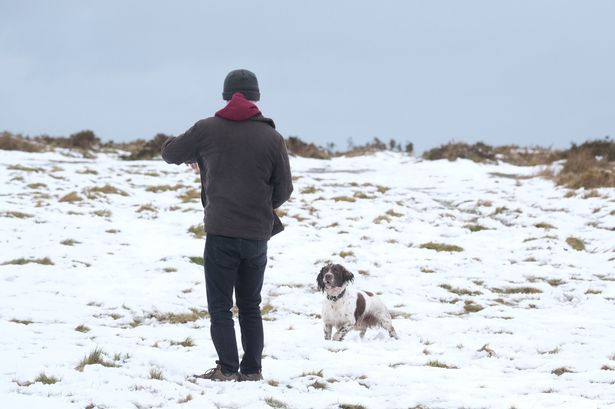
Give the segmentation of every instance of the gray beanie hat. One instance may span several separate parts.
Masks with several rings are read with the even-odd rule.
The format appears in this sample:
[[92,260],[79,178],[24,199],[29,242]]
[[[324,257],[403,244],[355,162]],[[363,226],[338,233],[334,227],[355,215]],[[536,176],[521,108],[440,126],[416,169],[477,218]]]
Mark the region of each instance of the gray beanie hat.
[[238,69],[230,72],[226,77],[224,82],[223,99],[227,101],[231,99],[233,94],[240,91],[248,100],[257,101],[260,99],[260,94],[256,75],[250,71],[245,69]]

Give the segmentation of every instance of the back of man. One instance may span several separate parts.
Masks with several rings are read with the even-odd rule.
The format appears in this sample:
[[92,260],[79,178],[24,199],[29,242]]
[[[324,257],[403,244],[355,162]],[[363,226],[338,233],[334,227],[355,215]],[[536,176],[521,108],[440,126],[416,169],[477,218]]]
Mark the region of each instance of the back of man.
[[[263,117],[255,103],[260,97],[257,80],[254,74],[246,70],[234,70],[225,79],[223,97],[229,103],[213,117],[199,121],[185,133],[176,138],[171,138],[163,144],[162,155],[165,162],[177,164],[197,164],[201,174],[202,191],[201,196],[205,214],[204,223],[207,234],[205,250],[205,276],[209,314],[211,318],[211,336],[218,355],[217,367],[198,377],[215,380],[261,380],[261,358],[263,346],[263,333],[260,309],[261,291],[267,259],[267,240],[283,228],[273,210],[288,200],[293,189],[288,157],[283,138],[275,130],[273,120]],[[233,304],[233,289],[236,297],[244,356],[239,363],[231,308]]]

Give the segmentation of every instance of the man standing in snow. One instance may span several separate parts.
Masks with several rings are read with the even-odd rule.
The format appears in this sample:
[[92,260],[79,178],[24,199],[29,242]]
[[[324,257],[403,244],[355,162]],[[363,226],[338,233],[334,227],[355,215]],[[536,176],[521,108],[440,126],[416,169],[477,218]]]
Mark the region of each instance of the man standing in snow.
[[[211,336],[218,355],[217,366],[197,377],[220,381],[261,380],[261,357],[264,343],[263,328],[260,306],[264,273],[267,261],[267,240],[284,228],[273,211],[289,199],[293,189],[288,156],[284,140],[276,130],[273,120],[264,117],[255,103],[261,98],[256,76],[248,70],[241,69],[229,72],[224,82],[223,99],[229,103],[212,117],[199,121],[182,135],[168,139],[162,146],[162,157],[167,163],[178,164],[186,163],[201,171],[201,198],[205,213],[204,226],[207,233],[204,256],[206,289]],[[244,354],[240,363],[231,308],[235,291]]]

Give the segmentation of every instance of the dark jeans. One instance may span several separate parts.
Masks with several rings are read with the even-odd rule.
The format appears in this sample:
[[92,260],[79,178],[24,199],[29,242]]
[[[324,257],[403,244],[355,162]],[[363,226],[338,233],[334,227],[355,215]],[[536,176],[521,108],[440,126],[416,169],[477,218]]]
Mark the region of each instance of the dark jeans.
[[[211,336],[219,358],[217,362],[226,373],[241,371],[246,374],[255,373],[261,370],[261,358],[263,347],[263,327],[260,307],[262,286],[267,259],[267,241],[232,238],[207,234],[204,256],[205,262],[205,277]],[[244,354],[240,365],[231,309],[233,305],[233,288],[235,292],[236,303],[239,311],[239,321]]]

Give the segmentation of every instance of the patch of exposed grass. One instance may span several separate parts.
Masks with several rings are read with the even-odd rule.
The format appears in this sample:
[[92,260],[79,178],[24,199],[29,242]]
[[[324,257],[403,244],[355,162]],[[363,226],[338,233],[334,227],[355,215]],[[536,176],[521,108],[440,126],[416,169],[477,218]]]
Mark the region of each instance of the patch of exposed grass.
[[373,199],[377,196],[370,195],[367,195],[367,194],[361,191],[357,191],[353,193],[353,197],[359,199]]
[[82,324],[81,324],[76,327],[75,326],[75,331],[82,332],[82,333],[86,333],[90,331],[90,328]]
[[550,285],[554,287],[561,286],[559,285],[565,284],[565,281],[561,279],[549,279],[545,281]]
[[559,376],[563,375],[565,373],[574,373],[573,371],[565,367],[559,367],[561,368],[557,368],[551,371],[551,373],[556,375]]
[[114,234],[116,234],[120,232],[120,230],[116,229],[109,229],[104,231],[107,233]]
[[60,242],[60,244],[67,246],[72,246],[76,244],[78,244],[82,243],[76,240],[71,239],[67,239]]
[[356,202],[356,198],[348,196],[338,196],[331,198],[336,202],[341,202],[339,201],[346,202],[352,202],[350,203]]
[[471,300],[467,300],[465,301],[464,302],[464,311],[467,313],[473,313],[478,312],[484,309],[485,308]]
[[31,320],[12,319],[11,319],[10,322],[16,323],[24,325],[29,325],[33,323],[33,321]]
[[535,223],[534,227],[538,228],[547,229],[553,229],[556,228],[552,225],[548,223],[545,222]]
[[204,225],[202,224],[197,224],[199,225],[194,225],[188,228],[188,233],[192,234],[195,238],[201,239],[205,236]]
[[455,288],[448,284],[441,284],[440,287],[447,290],[452,293],[458,295],[466,295],[473,296],[480,295],[483,294],[479,291],[473,291],[466,289],[459,288]]
[[27,172],[32,172],[37,173],[46,171],[42,168],[38,167],[29,167],[18,164],[16,165],[10,165],[6,168],[9,170],[13,170]]
[[148,203],[140,206],[139,207],[136,211],[136,213],[141,213],[146,212],[157,213],[158,209],[150,203]]
[[27,185],[27,187],[31,189],[38,189],[47,188],[47,185],[44,183],[32,183]]
[[188,313],[165,313],[157,312],[146,314],[145,318],[151,319],[155,319],[161,323],[180,324],[185,324],[189,322],[193,322],[203,318],[207,318],[209,315],[206,310],[199,310],[194,308]]
[[584,294],[592,294],[596,295],[597,294],[601,294],[602,292],[601,290],[587,289]]
[[391,217],[402,217],[403,215],[404,214],[394,211],[396,210],[390,209],[385,213],[385,214]]
[[283,402],[275,399],[271,397],[269,397],[263,400],[268,405],[273,408],[280,408],[284,409],[288,408],[287,404],[286,404]]
[[322,379],[323,375],[323,369],[321,369],[317,371],[313,371],[303,372],[301,375],[301,377],[312,376],[321,377]]
[[437,360],[430,360],[424,365],[427,366],[440,368],[451,369],[457,369],[457,367],[455,366],[446,364],[441,362]]
[[376,224],[380,224],[385,221],[388,222],[392,221],[391,220],[389,216],[385,215],[381,215],[374,218],[373,223]]
[[23,265],[31,263],[34,263],[44,265],[54,265],[54,263],[47,257],[43,258],[37,258],[39,259],[31,258],[27,259],[23,258],[15,259],[2,263],[1,265]]
[[66,202],[71,203],[81,201],[84,199],[76,192],[70,192],[59,199],[59,202]]
[[60,381],[60,379],[53,376],[49,376],[44,373],[40,373],[34,381],[35,383],[38,382],[45,384],[45,385],[54,384]]
[[93,187],[87,190],[92,193],[110,194],[114,194],[124,196],[128,196],[128,193],[109,184],[107,184],[103,186]]
[[181,201],[185,203],[199,199],[200,201],[201,195],[200,190],[196,189],[189,189],[185,191],[185,192],[178,196]]
[[117,366],[114,362],[105,360],[104,356],[104,352],[102,348],[97,347],[83,358],[75,368],[77,370],[81,372],[84,370],[85,366],[99,364],[106,367],[115,367]]
[[380,185],[376,185],[376,188],[379,193],[383,194],[389,191],[392,188]]
[[476,232],[484,230],[488,230],[488,228],[478,224],[471,224],[463,226],[468,229],[472,232]]
[[581,239],[574,237],[571,236],[566,239],[566,243],[572,248],[577,251],[584,251],[585,249],[585,242]]
[[315,186],[311,185],[304,188],[299,192],[302,194],[313,194],[319,191],[321,191],[321,189],[317,189]]
[[491,291],[502,294],[533,294],[542,293],[542,290],[532,287],[510,287],[506,288],[492,288]]
[[177,269],[172,267],[165,267],[164,269],[163,267],[163,271],[167,273],[177,272]]
[[338,407],[340,409],[366,409],[365,406],[358,404],[339,404]]
[[112,212],[108,210],[95,210],[97,211],[93,211],[92,214],[96,215],[96,216],[105,218],[109,218],[112,216]]
[[615,371],[615,367],[608,365],[607,366],[606,364],[602,366],[601,369],[602,370]]
[[353,251],[347,250],[349,251],[340,251],[339,256],[343,258],[352,257],[356,256],[355,255]]
[[188,337],[181,341],[170,341],[170,345],[174,346],[191,347],[195,346],[194,340],[190,337],[188,335]]
[[459,252],[463,251],[463,248],[459,246],[433,242],[428,242],[420,245],[419,248],[421,248],[433,250],[440,252]]
[[15,218],[23,219],[26,218],[30,218],[35,217],[31,214],[25,213],[17,211],[6,211],[0,213],[0,217]]
[[172,191],[176,191],[183,188],[185,188],[188,186],[181,184],[178,184],[174,185],[152,185],[145,188],[146,191],[156,193],[161,192]]
[[191,256],[193,257],[189,257],[189,260],[193,263],[202,266],[204,266],[204,261],[203,257],[199,256]]
[[156,368],[151,368],[149,372],[149,379],[160,380],[164,380],[164,377],[162,371]]
[[264,317],[265,316],[274,311],[275,311],[275,307],[269,303],[267,303],[261,307],[261,313]]
[[323,390],[327,389],[328,387],[328,385],[326,383],[315,380],[314,382],[308,385],[308,387],[313,387],[314,389]]
[[75,173],[81,174],[98,175],[98,171],[91,169],[85,168],[87,169],[79,170]]

